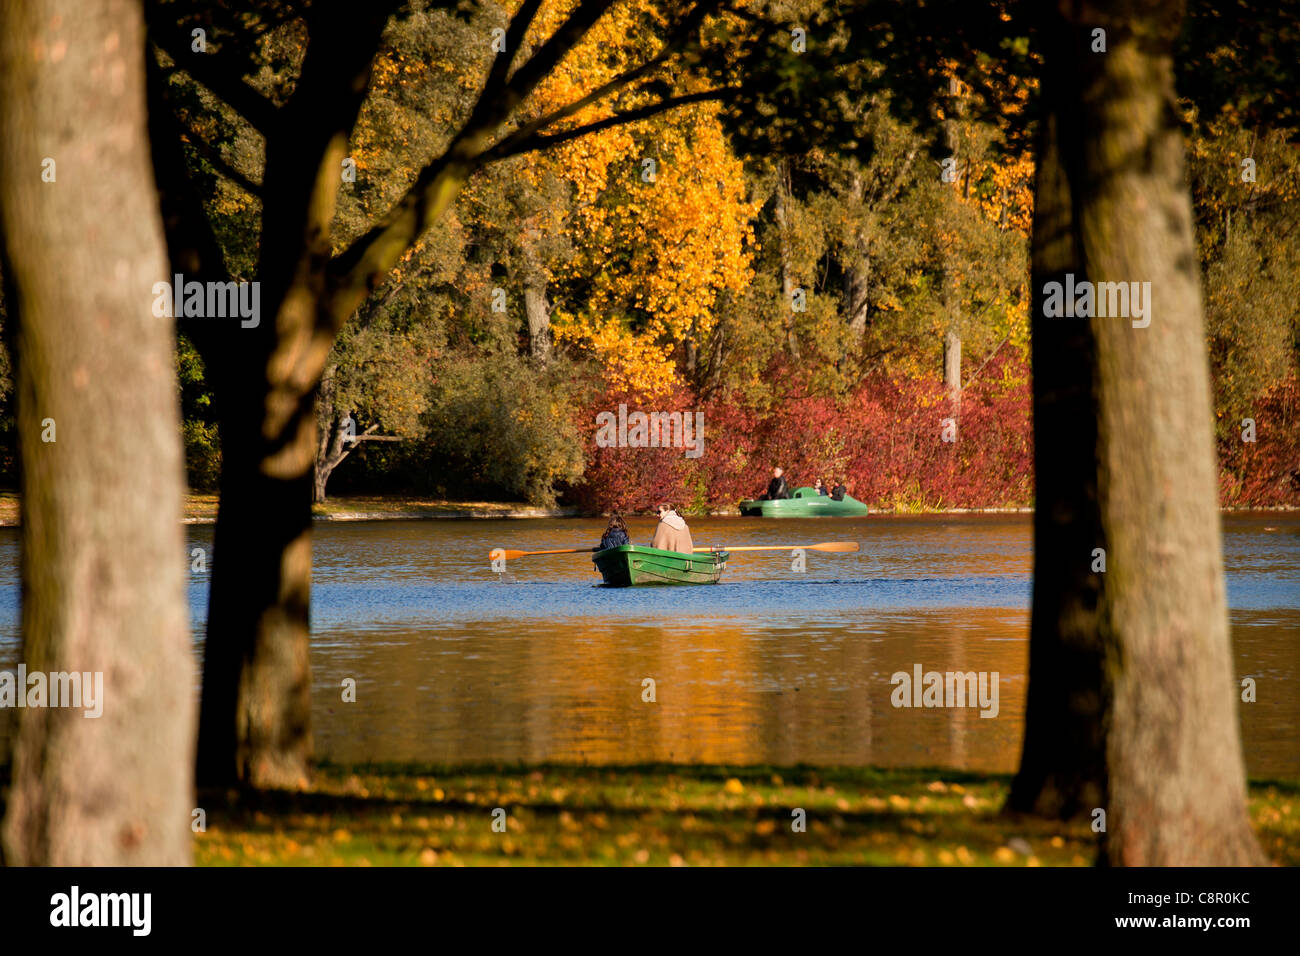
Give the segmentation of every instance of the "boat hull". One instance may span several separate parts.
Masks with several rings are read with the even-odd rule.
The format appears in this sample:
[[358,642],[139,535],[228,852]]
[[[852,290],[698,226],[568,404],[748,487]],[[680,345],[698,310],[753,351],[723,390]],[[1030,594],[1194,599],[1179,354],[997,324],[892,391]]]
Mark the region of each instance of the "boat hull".
[[794,491],[792,498],[768,500],[744,500],[739,503],[740,514],[746,516],[806,518],[811,517],[843,517],[868,515],[870,509],[864,504],[846,493],[843,500],[837,501],[826,495],[818,495],[814,488],[802,487]]
[[627,545],[596,552],[592,560],[602,577],[605,586],[622,587],[657,585],[713,584],[718,582],[728,556],[727,552],[704,552],[689,554],[640,546]]

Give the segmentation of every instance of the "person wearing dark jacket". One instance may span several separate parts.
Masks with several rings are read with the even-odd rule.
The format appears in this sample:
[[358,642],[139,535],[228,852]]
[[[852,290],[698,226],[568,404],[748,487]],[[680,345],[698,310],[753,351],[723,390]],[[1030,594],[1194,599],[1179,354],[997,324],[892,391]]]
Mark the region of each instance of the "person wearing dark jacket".
[[839,483],[831,490],[831,496],[833,500],[842,501],[847,493],[847,489],[843,479],[840,479]]
[[773,471],[773,477],[769,483],[766,493],[761,500],[769,500],[786,499],[790,497],[788,485],[783,475],[783,469],[777,466]]
[[815,482],[814,488],[819,496],[825,496],[829,494],[829,489],[820,477],[818,477]]
[[607,549],[631,544],[624,520],[617,512],[611,516],[608,526],[601,539],[598,549],[602,551]]

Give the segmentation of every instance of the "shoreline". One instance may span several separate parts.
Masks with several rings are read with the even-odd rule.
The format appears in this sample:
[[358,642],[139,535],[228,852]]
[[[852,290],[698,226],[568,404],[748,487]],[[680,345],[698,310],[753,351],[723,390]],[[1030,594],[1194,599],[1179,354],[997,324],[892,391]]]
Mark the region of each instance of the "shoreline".
[[[600,518],[602,513],[589,513],[576,506],[546,508],[518,502],[467,502],[399,496],[332,497],[324,505],[312,505],[313,521],[334,522],[506,519],[571,518]],[[868,516],[913,517],[959,515],[1033,515],[1034,509],[1030,507],[949,508],[904,510],[869,507]],[[182,523],[188,525],[215,524],[219,497],[214,494],[186,494]],[[20,501],[16,492],[0,492],[0,527],[20,527]],[[1283,514],[1300,513],[1300,507],[1288,505],[1261,507],[1220,507],[1220,514]],[[687,514],[688,518],[713,517],[739,517],[738,507],[719,509],[702,514]]]

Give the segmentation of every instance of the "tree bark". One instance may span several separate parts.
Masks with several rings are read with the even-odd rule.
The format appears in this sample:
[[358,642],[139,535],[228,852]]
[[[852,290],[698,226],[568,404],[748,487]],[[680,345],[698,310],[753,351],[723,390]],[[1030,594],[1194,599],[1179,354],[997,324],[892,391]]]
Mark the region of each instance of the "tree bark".
[[[152,315],[153,284],[170,279],[146,133],[142,10],[138,2],[110,0],[92,6],[61,0],[0,4],[0,169],[0,206],[17,316],[19,444],[23,470],[23,658],[29,671],[102,674],[102,717],[86,717],[86,707],[20,709],[4,835],[5,862],[23,865],[177,865],[189,863],[195,687],[184,586],[184,541],[180,521],[183,472],[171,322]],[[41,181],[42,157],[55,159],[55,181]]]
[[[1250,829],[1232,669],[1220,536],[1209,376],[1191,212],[1172,78],[1172,50],[1181,17],[1176,0],[1117,0],[1092,7],[1088,21],[1053,24],[1064,44],[1047,55],[1062,62],[1048,73],[1044,89],[1072,214],[1080,282],[1149,282],[1148,327],[1134,327],[1129,317],[1035,319],[1036,326],[1052,322],[1090,326],[1093,354],[1091,389],[1096,430],[1096,507],[1107,563],[1098,580],[1095,626],[1099,659],[1089,652],[1084,671],[1102,678],[1086,699],[1100,701],[1107,816],[1103,847],[1105,861],[1122,865],[1242,865],[1265,859]],[[1060,550],[1063,542],[1040,538],[1035,549],[1069,567],[1090,563],[1093,555]],[[1070,685],[1033,687],[1048,675],[1038,667],[1031,647],[1030,694],[1066,695]],[[1107,31],[1107,53],[1090,52],[1091,31],[1099,25]],[[1074,432],[1081,421],[1056,421],[1065,433]],[[1084,588],[1073,603],[1085,607],[1092,589]],[[1069,143],[1074,128],[1088,131],[1082,142]],[[1035,390],[1048,387],[1035,367]]]

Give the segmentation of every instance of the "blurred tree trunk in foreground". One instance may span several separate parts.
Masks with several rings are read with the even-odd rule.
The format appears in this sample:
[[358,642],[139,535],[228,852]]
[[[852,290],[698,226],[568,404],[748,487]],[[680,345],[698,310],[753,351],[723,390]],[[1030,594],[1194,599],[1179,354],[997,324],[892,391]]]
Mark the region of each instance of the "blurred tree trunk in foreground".
[[[1043,93],[1045,116],[1034,243],[1034,375],[1038,479],[1034,614],[1025,752],[1009,806],[1065,814],[1084,812],[1105,792],[1104,860],[1117,865],[1237,865],[1264,862],[1248,821],[1222,562],[1209,377],[1191,207],[1173,87],[1172,53],[1182,14],[1177,0],[1115,0],[1091,7],[1088,21],[1049,21]],[[1054,318],[1044,315],[1044,283],[1073,272],[1075,282],[1149,282],[1145,316],[1128,317]],[[1092,369],[1087,384],[1069,365]],[[1105,31],[1105,51],[1096,49],[1098,28]],[[1096,563],[1104,548],[1105,571]]]
[[[65,0],[28,0],[0,5],[0,207],[17,323],[18,421],[22,467],[22,655],[29,672],[102,672],[102,717],[86,717],[87,707],[20,709],[4,838],[6,863],[56,865],[176,865],[190,862],[195,685],[184,591],[181,512],[182,463],[171,321],[152,315],[153,284],[170,278],[146,134],[142,13],[138,2],[111,0],[90,6]],[[45,158],[55,161],[47,182],[42,175]]]

